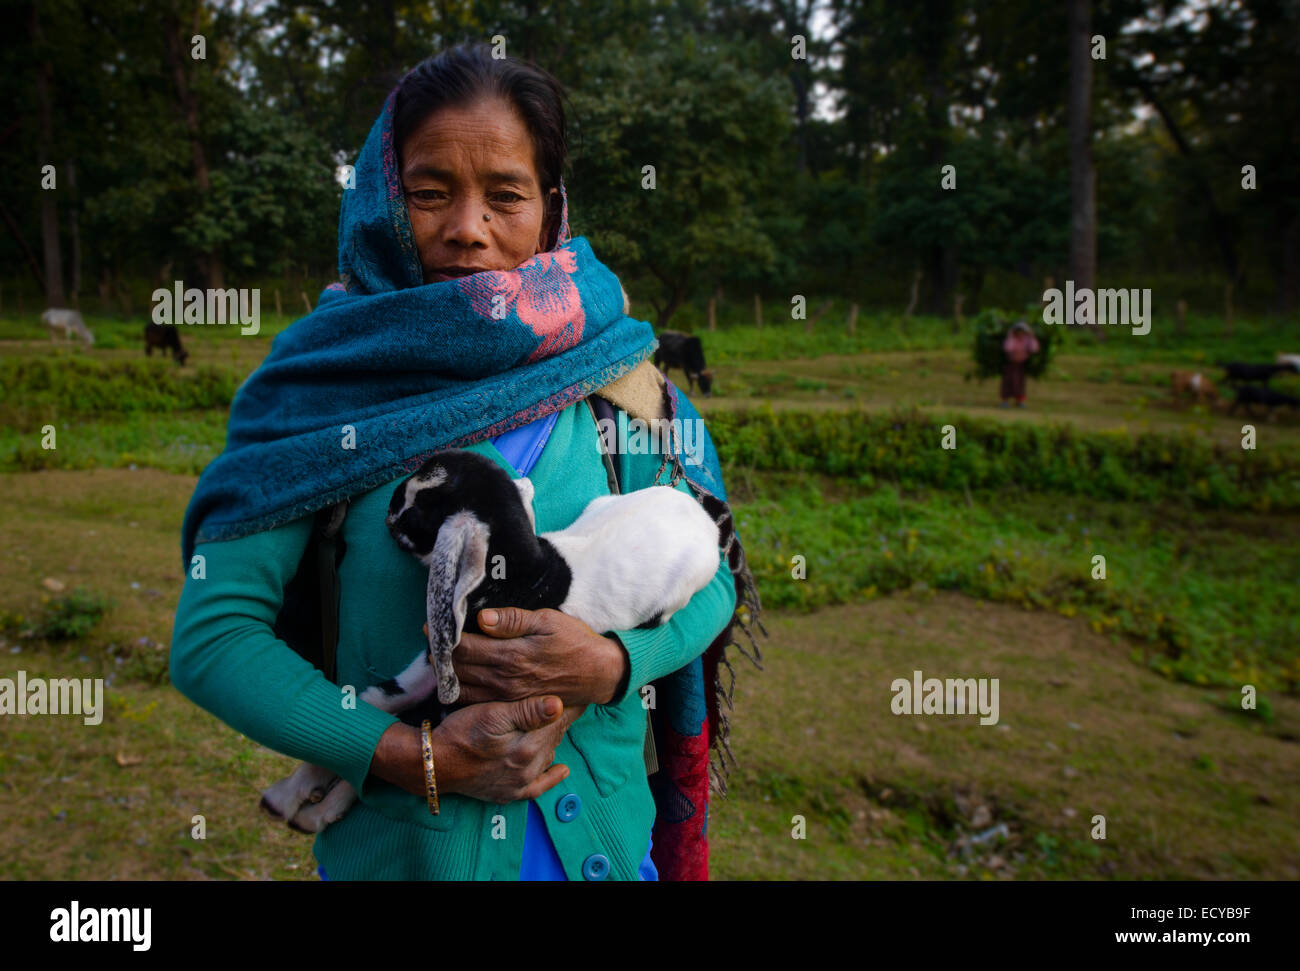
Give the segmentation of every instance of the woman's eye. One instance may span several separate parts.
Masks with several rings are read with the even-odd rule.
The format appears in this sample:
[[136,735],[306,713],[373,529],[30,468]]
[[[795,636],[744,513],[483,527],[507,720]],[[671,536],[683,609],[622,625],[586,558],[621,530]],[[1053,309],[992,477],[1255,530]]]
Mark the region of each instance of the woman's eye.
[[522,201],[523,197],[513,192],[503,192],[496,195],[498,199],[507,204],[513,204]]
[[441,190],[435,190],[427,189],[425,190],[417,190],[411,193],[412,196],[422,201],[435,201],[442,196]]

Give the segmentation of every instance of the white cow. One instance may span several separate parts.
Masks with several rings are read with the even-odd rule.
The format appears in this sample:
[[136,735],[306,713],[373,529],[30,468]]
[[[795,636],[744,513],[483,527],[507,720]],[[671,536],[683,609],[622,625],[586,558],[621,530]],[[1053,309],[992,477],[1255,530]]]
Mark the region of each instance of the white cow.
[[62,308],[49,308],[41,316],[42,321],[49,327],[51,340],[55,339],[55,329],[62,329],[65,339],[70,339],[75,335],[79,337],[89,346],[94,344],[94,337],[87,327],[78,310]]

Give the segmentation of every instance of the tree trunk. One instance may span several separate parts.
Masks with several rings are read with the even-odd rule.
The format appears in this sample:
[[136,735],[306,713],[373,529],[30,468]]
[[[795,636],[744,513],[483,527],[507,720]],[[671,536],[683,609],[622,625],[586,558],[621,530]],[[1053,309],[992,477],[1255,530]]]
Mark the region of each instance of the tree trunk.
[[41,269],[40,264],[32,250],[23,236],[19,227],[7,209],[0,202],[0,214],[14,239],[22,251],[35,279],[42,290],[45,290],[45,277]]
[[[180,112],[184,121],[190,144],[192,166],[201,204],[211,190],[210,171],[201,137],[198,100],[189,82],[186,67],[187,52],[183,26],[175,16],[167,16],[165,24],[165,50],[167,62],[171,73]],[[220,254],[214,251],[200,256],[206,286],[212,288],[224,288],[224,270]]]
[[919,264],[914,271],[910,294],[910,298],[904,314],[905,318],[910,318],[913,314],[917,304],[920,282],[922,278],[922,270]]
[[925,312],[937,316],[942,316],[948,313],[952,305],[953,294],[959,278],[960,266],[958,249],[953,245],[929,247],[926,255],[928,284],[923,305]]
[[827,299],[814,314],[806,319],[805,324],[805,331],[808,335],[813,333],[814,324],[828,313],[833,303],[833,299]]
[[808,134],[808,125],[811,112],[811,90],[814,81],[806,47],[814,38],[809,28],[813,2],[801,8],[798,0],[789,0],[775,4],[781,16],[782,32],[788,45],[796,34],[805,37],[805,60],[790,60],[790,79],[794,95],[796,156],[797,171],[800,176],[809,171]]
[[70,300],[74,307],[78,305],[81,282],[81,249],[78,216],[79,200],[76,187],[76,171],[74,162],[68,161],[66,165],[68,186],[70,193],[69,226],[71,250],[70,269]]
[[112,298],[111,281],[110,272],[106,265],[101,267],[100,278],[97,286],[97,290],[99,299],[99,310],[101,314],[107,315],[110,311],[109,309]]
[[847,331],[850,336],[855,335],[856,324],[859,313],[859,304],[855,302],[851,304],[847,325]]
[[685,301],[686,289],[684,285],[679,285],[672,288],[667,302],[657,316],[657,322],[660,329],[666,328],[671,318]]
[[716,330],[716,317],[717,305],[720,301],[722,294],[722,286],[718,285],[708,302],[707,314],[708,324],[708,328],[711,332]]
[[1240,282],[1242,271],[1235,244],[1236,234],[1231,224],[1218,205],[1211,184],[1194,160],[1191,147],[1178,124],[1162,100],[1158,97],[1152,84],[1144,78],[1138,78],[1137,87],[1160,116],[1166,129],[1182,156],[1194,163],[1190,166],[1193,179],[1209,214],[1215,237],[1219,245],[1223,266],[1229,279]]
[[[36,68],[34,80],[37,98],[38,124],[38,166],[50,165],[53,154],[52,68],[45,56],[43,33],[40,26],[37,9],[39,5],[33,4],[31,10],[30,25],[32,41],[40,61]],[[63,307],[65,302],[58,222],[56,189],[41,189],[41,219],[44,265],[45,296],[48,307]]]
[[[1071,198],[1070,275],[1076,291],[1096,288],[1096,175],[1091,146],[1093,66],[1090,50],[1091,16],[1091,0],[1069,0],[1068,30],[1069,62],[1068,121],[1071,164]],[[1093,328],[1094,335],[1100,335],[1100,328]],[[1086,322],[1091,325],[1096,323],[1095,317]]]
[[976,315],[979,310],[979,300],[986,274],[986,267],[980,263],[975,269],[972,282],[968,292],[969,303],[964,305],[965,311]]
[[755,323],[757,328],[762,328],[762,306],[761,297],[758,293],[754,293],[754,305]]
[[1277,272],[1277,309],[1279,313],[1287,315],[1294,313],[1300,305],[1300,243],[1300,216],[1293,215],[1285,221],[1282,207],[1278,207],[1277,216],[1280,224],[1278,236],[1279,244],[1276,248]]

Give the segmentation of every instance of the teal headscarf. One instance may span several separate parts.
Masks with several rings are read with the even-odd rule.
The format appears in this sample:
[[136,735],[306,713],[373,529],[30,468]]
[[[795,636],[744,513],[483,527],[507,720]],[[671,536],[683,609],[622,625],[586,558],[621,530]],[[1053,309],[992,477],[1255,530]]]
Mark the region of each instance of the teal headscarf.
[[656,346],[652,326],[624,315],[622,290],[616,275],[597,259],[585,238],[569,238],[567,195],[561,182],[561,213],[551,246],[513,270],[485,272],[425,285],[404,199],[393,143],[394,92],[390,94],[356,161],[355,187],[344,190],[339,227],[340,282],[325,289],[315,310],[277,335],[265,360],[238,391],[232,406],[225,451],[203,471],[182,523],[182,556],[187,570],[196,543],[235,538],[283,524],[414,471],[431,452],[483,440],[561,409],[603,387],[645,360]]

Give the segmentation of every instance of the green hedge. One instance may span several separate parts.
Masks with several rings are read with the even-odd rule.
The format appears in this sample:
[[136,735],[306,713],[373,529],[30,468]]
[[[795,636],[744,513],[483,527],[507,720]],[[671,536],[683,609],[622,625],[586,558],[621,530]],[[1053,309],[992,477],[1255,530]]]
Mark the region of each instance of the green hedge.
[[[993,489],[1015,485],[1031,490],[1115,500],[1179,501],[1215,508],[1300,509],[1300,459],[1278,449],[1245,450],[1215,445],[1190,433],[1081,432],[1069,424],[1017,423],[920,411],[775,411],[766,406],[757,409],[713,412],[707,422],[723,463],[767,471],[808,471],[849,478],[869,486],[877,480],[950,489]],[[942,425],[954,425],[956,448],[941,448]]]
[[56,357],[20,356],[0,358],[0,413],[8,426],[26,430],[45,421],[71,414],[102,416],[141,412],[157,413],[229,407],[240,381],[231,370],[208,366],[180,369],[171,360],[98,360],[84,355],[61,355]]

